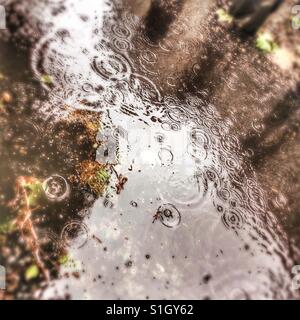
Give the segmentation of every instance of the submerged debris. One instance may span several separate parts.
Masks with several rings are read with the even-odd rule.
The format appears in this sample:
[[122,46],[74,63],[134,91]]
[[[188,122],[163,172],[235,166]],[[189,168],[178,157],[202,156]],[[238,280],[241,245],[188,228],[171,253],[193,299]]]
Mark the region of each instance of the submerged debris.
[[123,176],[121,173],[118,178],[118,183],[116,185],[117,190],[117,194],[120,194],[122,190],[123,192],[124,188],[124,187],[128,180],[128,178]]
[[78,174],[79,179],[79,183],[84,186],[87,186],[92,192],[98,196],[102,196],[108,185],[110,180],[110,174],[108,170],[108,166],[99,163],[95,161],[91,161],[87,160],[88,161],[84,161],[77,166],[76,170]]
[[33,177],[18,177],[16,185],[16,198],[10,203],[10,207],[15,210],[16,216],[14,223],[18,226],[21,233],[23,237],[25,242],[30,249],[33,255],[37,265],[42,271],[45,278],[48,282],[50,280],[49,273],[45,266],[40,254],[40,250],[38,241],[38,237],[32,220],[32,216],[33,212],[39,208],[43,194],[41,184],[39,180]]
[[124,176],[123,175],[118,173],[112,165],[111,167],[112,169],[115,174],[116,178],[117,178],[117,182],[115,186],[116,188],[116,193],[119,195],[124,189],[125,184],[128,182],[128,178]]

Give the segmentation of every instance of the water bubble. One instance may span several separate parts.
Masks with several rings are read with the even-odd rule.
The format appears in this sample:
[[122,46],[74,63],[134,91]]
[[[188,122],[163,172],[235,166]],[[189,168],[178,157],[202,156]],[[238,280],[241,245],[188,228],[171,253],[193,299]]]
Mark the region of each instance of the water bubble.
[[189,117],[186,110],[185,109],[180,107],[176,107],[176,108],[169,110],[166,112],[166,116],[173,122],[180,123],[186,123],[189,119]]
[[63,243],[69,247],[78,249],[83,247],[88,241],[89,237],[89,231],[87,226],[83,223],[75,220],[71,222],[66,224],[63,229],[61,233],[61,239]]
[[229,210],[231,211],[226,211],[222,216],[222,221],[226,228],[231,229],[240,229],[243,227],[244,223],[244,221],[243,216],[241,212],[236,210]]
[[163,130],[168,131],[180,131],[181,129],[181,125],[179,123],[167,121],[164,121],[161,126]]
[[221,126],[216,125],[212,125],[210,128],[211,133],[215,136],[219,136],[217,137],[221,136],[222,128],[219,127]]
[[151,64],[155,64],[153,63],[157,62],[157,57],[155,53],[149,50],[146,50],[141,53],[141,59],[145,62]]
[[208,169],[207,167],[204,174],[208,181],[214,182],[216,185],[216,186],[220,184],[220,177],[219,173],[218,173],[216,168],[212,167],[208,167]]
[[219,188],[217,191],[217,195],[220,199],[224,201],[228,201],[230,199],[231,195],[230,189],[228,188],[222,187],[224,188]]
[[157,133],[155,137],[156,141],[160,144],[163,144],[164,143],[166,138],[164,134],[162,133]]
[[173,50],[175,45],[173,44],[175,43],[167,39],[164,39],[159,42],[159,46],[163,51],[168,52],[172,51]]
[[166,148],[161,148],[159,151],[158,155],[160,160],[161,160],[162,165],[168,165],[172,164],[174,157],[172,151]]
[[181,215],[180,213],[174,205],[170,204],[164,204],[158,208],[158,210],[156,214],[157,219],[159,219],[163,225],[169,228],[173,228],[179,225],[181,221]]
[[91,210],[87,208],[85,209],[84,209],[80,211],[77,213],[80,218],[84,218],[90,215],[91,214]]
[[232,155],[228,155],[225,161],[225,165],[228,170],[231,171],[237,172],[240,168],[240,164],[238,160],[239,159],[237,159]]
[[126,51],[130,49],[130,45],[129,42],[123,39],[120,39],[116,38],[113,40],[113,44],[115,48],[119,51]]
[[208,150],[209,149],[211,144],[211,140],[209,136],[204,130],[195,128],[191,130],[190,135],[190,139],[193,145],[197,147],[203,148],[206,150]]
[[131,33],[129,29],[125,26],[120,24],[116,24],[112,26],[112,30],[115,35],[120,38],[124,39],[128,39],[130,37]]
[[119,126],[112,131],[112,135],[114,139],[119,140],[119,138],[124,138],[122,139],[128,140],[128,131],[122,127],[120,126]]
[[137,208],[135,207],[139,207],[138,206],[137,202],[133,201],[131,201],[130,204],[131,206]]
[[102,51],[100,56],[94,58],[92,65],[93,70],[105,80],[121,80],[125,79],[129,77],[131,72],[131,67],[128,61],[123,55]]
[[146,74],[158,75],[158,71],[154,67],[154,65],[157,61],[158,60],[156,54],[150,50],[146,50],[142,52],[139,58],[139,62],[142,68]]
[[114,205],[113,202],[106,197],[103,201],[104,208],[105,207],[111,209],[115,206]]
[[81,88],[82,88],[82,90],[88,93],[93,92],[94,92],[94,88],[92,84],[87,82],[83,84]]
[[44,181],[42,186],[46,196],[50,202],[60,202],[64,200],[69,197],[70,192],[70,188],[68,183],[64,177],[57,175],[53,175]]
[[181,125],[177,123],[171,123],[170,126],[171,130],[174,131],[180,131],[181,129]]
[[[196,172],[196,173],[188,176],[181,171],[177,169],[171,174],[166,182],[162,185],[162,189],[159,189],[160,198],[166,202],[173,203],[176,207],[180,208],[189,208],[189,211],[196,211],[200,207],[204,200],[208,190],[207,182],[201,173]],[[166,183],[168,187],[166,189]]]

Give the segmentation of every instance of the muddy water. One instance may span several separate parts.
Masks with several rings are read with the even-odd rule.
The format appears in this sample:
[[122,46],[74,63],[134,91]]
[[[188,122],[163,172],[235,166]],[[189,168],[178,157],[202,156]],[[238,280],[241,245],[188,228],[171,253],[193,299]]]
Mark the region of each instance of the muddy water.
[[[151,7],[149,1],[52,0],[48,1],[18,1],[12,4],[10,27],[13,32],[6,37],[19,45],[24,40],[25,52],[30,52],[22,68],[31,71],[34,79],[39,80],[45,75],[51,76],[51,81],[42,84],[46,99],[33,103],[34,113],[48,125],[67,118],[72,110],[88,110],[101,117],[101,127],[97,138],[102,142],[93,157],[101,163],[114,164],[115,172],[129,178],[122,191],[116,192],[116,178],[111,179],[109,188],[102,198],[80,201],[81,197],[77,193],[64,211],[71,211],[55,226],[59,209],[48,209],[48,222],[41,229],[38,237],[50,237],[53,244],[53,256],[57,248],[65,247],[70,261],[60,266],[48,285],[42,280],[34,285],[33,296],[43,298],[70,297],[74,299],[203,299],[291,298],[297,296],[297,291],[291,291],[292,280],[291,269],[295,262],[290,250],[290,239],[275,209],[283,212],[287,209],[285,200],[273,207],[269,199],[273,181],[269,176],[262,179],[260,167],[255,165],[255,149],[244,141],[251,113],[253,121],[261,121],[268,112],[291,88],[291,80],[276,77],[275,67],[259,56],[253,49],[215,22],[213,1],[183,1],[178,4],[172,1]],[[68,171],[50,155],[51,171],[64,176]],[[60,149],[66,161],[73,150]],[[271,80],[274,86],[266,92],[262,93]],[[284,200],[286,196],[279,192],[276,197]],[[81,195],[85,190],[76,190]],[[48,128],[42,121],[41,127]],[[40,157],[39,162],[47,161]]]

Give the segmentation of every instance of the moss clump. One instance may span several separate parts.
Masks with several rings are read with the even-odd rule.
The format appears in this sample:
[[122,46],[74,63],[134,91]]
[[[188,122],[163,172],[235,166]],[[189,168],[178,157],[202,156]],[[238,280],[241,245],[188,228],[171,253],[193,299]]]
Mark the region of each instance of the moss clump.
[[106,189],[110,179],[110,174],[106,165],[103,165],[97,162],[93,161],[83,161],[77,168],[77,170],[79,178],[79,182],[84,185],[89,187],[92,192],[99,196],[103,195],[103,194]]
[[34,178],[27,181],[23,184],[23,188],[26,190],[27,196],[27,200],[30,208],[34,208],[38,206],[44,198],[44,191],[42,186],[42,182]]
[[58,261],[60,265],[67,265],[67,263],[68,263],[70,259],[68,255],[66,254],[61,256],[60,256]]
[[73,272],[79,272],[81,269],[81,265],[80,261],[76,260],[69,255],[68,254],[64,254],[60,256],[58,261],[60,265],[61,266]]
[[300,18],[299,16],[295,16],[291,18],[293,27],[298,30],[300,29]]
[[0,216],[0,235],[6,235],[16,230],[16,226],[13,221],[13,219],[9,218],[8,215],[3,215],[5,216]]
[[221,8],[216,11],[216,12],[218,19],[219,22],[226,23],[232,23],[233,21],[233,16],[230,15],[225,9]]
[[38,277],[39,275],[39,269],[37,265],[32,265],[26,269],[25,274],[25,279],[28,281],[32,280]]
[[41,82],[47,85],[49,85],[53,84],[53,80],[51,76],[47,74],[43,74],[45,75],[42,75],[41,80]]
[[265,32],[259,34],[256,40],[256,48],[265,53],[272,53],[279,49],[279,48],[278,44],[274,41],[272,35],[269,33]]

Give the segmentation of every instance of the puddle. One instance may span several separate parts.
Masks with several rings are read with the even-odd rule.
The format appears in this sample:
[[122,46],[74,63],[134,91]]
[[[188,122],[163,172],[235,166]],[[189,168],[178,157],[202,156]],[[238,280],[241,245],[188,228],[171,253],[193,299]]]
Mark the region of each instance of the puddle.
[[[251,80],[253,50],[236,62],[229,54],[235,48],[229,35],[227,48],[218,51],[219,43],[206,38],[209,20],[215,31],[219,30],[212,11],[212,1],[183,1],[180,6],[164,4],[149,10],[149,1],[139,6],[133,1],[66,0],[32,1],[12,5],[12,10],[26,20],[1,42],[0,57],[5,69],[0,71],[10,76],[3,85],[12,89],[16,110],[3,115],[7,130],[2,136],[5,165],[1,165],[1,191],[4,195],[0,206],[10,210],[7,204],[16,194],[15,184],[20,176],[35,177],[39,180],[22,180],[18,186],[28,191],[28,185],[39,187],[40,180],[44,197],[43,205],[36,208],[19,205],[18,212],[24,215],[30,209],[34,232],[27,226],[30,240],[34,237],[38,250],[33,253],[19,231],[13,231],[2,244],[1,264],[6,267],[9,275],[9,290],[6,294],[13,297],[92,299],[216,299],[289,298],[297,296],[297,292],[291,290],[291,269],[295,262],[290,251],[290,240],[277,215],[270,206],[268,189],[261,181],[260,173],[251,160],[252,149],[244,147],[240,127],[249,121],[246,113],[232,116],[225,91],[243,93],[248,80],[250,94],[255,94],[256,80]],[[34,280],[22,276],[30,264],[37,264],[41,272]],[[158,30],[151,28],[156,10],[166,18]],[[243,59],[247,60],[250,81],[240,70],[238,64],[243,64]],[[228,78],[216,75],[237,65],[237,71]],[[21,64],[22,76],[9,60],[11,55]],[[21,43],[19,39],[26,39],[25,48],[16,49]],[[239,103],[232,97],[232,109]],[[286,207],[283,200],[279,205],[281,211]],[[217,99],[212,96],[224,97],[223,104]],[[100,180],[106,187],[97,189]],[[49,283],[44,274],[49,273]],[[246,103],[239,108],[248,108]],[[265,69],[259,65],[256,70]]]

